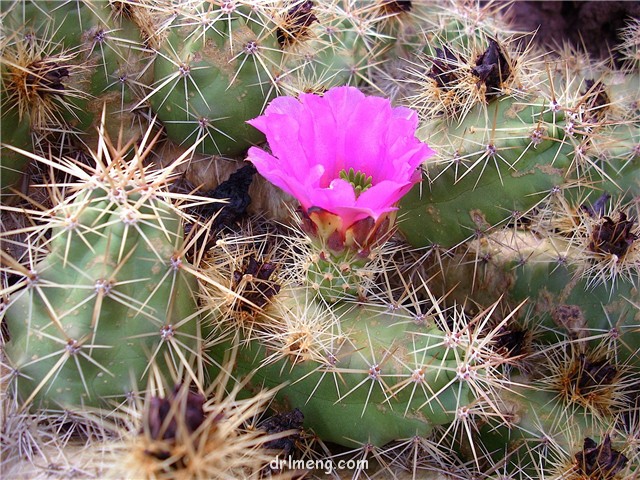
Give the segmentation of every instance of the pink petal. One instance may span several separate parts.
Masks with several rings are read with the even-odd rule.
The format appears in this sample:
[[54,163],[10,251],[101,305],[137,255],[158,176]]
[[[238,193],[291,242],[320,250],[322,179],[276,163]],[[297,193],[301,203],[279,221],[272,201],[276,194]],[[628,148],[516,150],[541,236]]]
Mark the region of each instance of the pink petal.
[[[369,217],[376,219],[381,215],[394,209],[399,200],[421,177],[418,167],[435,153],[414,136],[418,121],[417,114],[408,108],[391,106],[390,102],[383,98],[365,95],[355,87],[337,87],[329,90],[322,96],[311,94],[301,94],[298,99],[290,97],[278,97],[271,102],[263,115],[248,122],[266,134],[272,155],[253,146],[249,151],[249,158],[265,178],[297,198],[305,209],[316,206],[341,216],[346,229],[354,222]],[[372,177],[373,185],[357,198],[350,183],[339,178],[340,172],[352,168]]]
[[408,181],[400,183],[389,180],[385,180],[368,189],[361,193],[355,204],[359,207],[366,207],[376,213],[373,219],[377,219],[380,215],[393,209],[397,203],[413,186],[416,182]]
[[309,194],[313,194],[313,189],[310,184],[317,183],[318,179],[324,174],[324,170],[321,165],[317,165],[306,171],[306,175],[301,175],[301,179],[291,173],[289,169],[280,168],[281,161],[257,147],[250,147],[248,154],[248,158],[254,165],[261,175],[275,185],[299,200],[303,207],[308,208],[314,205]]

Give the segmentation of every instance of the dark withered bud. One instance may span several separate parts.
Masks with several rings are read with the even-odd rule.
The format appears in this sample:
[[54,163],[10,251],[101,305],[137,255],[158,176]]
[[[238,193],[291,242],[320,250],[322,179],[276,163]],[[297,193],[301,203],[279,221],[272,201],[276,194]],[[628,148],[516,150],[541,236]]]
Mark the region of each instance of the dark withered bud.
[[222,182],[212,190],[206,191],[199,194],[202,196],[217,199],[224,199],[227,203],[207,203],[196,207],[192,210],[201,217],[208,218],[215,216],[213,229],[218,230],[225,226],[231,226],[245,215],[248,207],[251,202],[249,191],[256,170],[253,164],[247,164],[230,175],[228,179]]
[[522,354],[527,348],[530,342],[529,340],[530,334],[529,332],[515,325],[508,325],[500,328],[495,340],[495,349],[502,355],[509,357],[516,357]]
[[605,113],[610,103],[610,99],[606,92],[606,86],[600,81],[597,82],[592,79],[586,79],[585,82],[586,90],[581,94],[584,96],[583,103],[586,110],[585,117],[586,120],[595,121],[599,120]]
[[578,391],[581,395],[586,396],[603,388],[610,387],[616,379],[618,372],[615,366],[611,365],[609,361],[605,359],[593,361],[589,360],[585,354],[580,354],[579,361],[579,367],[577,373],[576,385]]
[[628,458],[620,452],[612,448],[610,436],[607,434],[604,438],[602,444],[598,445],[595,441],[588,437],[584,439],[583,450],[575,454],[578,469],[580,473],[594,479],[613,480],[618,473],[623,470],[628,462]]
[[603,217],[603,221],[593,229],[589,245],[589,249],[595,253],[616,255],[620,258],[624,257],[628,250],[638,238],[638,234],[632,231],[636,223],[636,219],[628,219],[624,212],[620,212],[616,221],[607,216]]
[[65,89],[63,82],[69,75],[69,69],[55,62],[45,59],[33,62],[28,68],[29,73],[26,75],[25,82],[26,87],[35,91],[41,95],[48,94],[62,95]]
[[[258,261],[253,255],[243,262],[242,270],[237,270],[233,272],[233,289],[239,292],[246,302],[240,302],[237,308],[241,311],[250,312],[256,307],[261,308],[267,304],[271,298],[279,292],[281,287],[272,280],[270,280],[271,275],[275,272],[277,265],[272,262],[266,262]],[[243,287],[240,292],[240,284],[247,275],[251,278]]]
[[317,21],[318,21],[316,16],[311,12],[314,5],[312,0],[307,0],[296,4],[287,11],[282,21],[282,26],[277,29],[276,34],[278,42],[281,47],[288,46],[305,37],[308,35],[307,28]]
[[[185,392],[180,389],[184,388],[178,385],[168,397],[151,397],[150,404],[147,416],[147,425],[150,436],[156,440],[172,441],[176,439],[179,424],[185,428],[187,433],[191,434],[197,430],[204,421],[206,416],[203,408],[205,401],[204,396],[198,393],[190,391]],[[175,418],[178,414],[182,417],[179,420]],[[184,401],[184,405],[178,403]]]
[[503,83],[508,79],[511,74],[509,63],[497,41],[490,39],[488,48],[480,55],[476,61],[476,66],[472,69],[472,73],[479,78],[479,84],[484,83],[486,87],[486,96],[499,94]]
[[284,451],[285,455],[294,450],[295,442],[299,437],[301,433],[304,419],[303,413],[296,407],[293,411],[277,414],[267,419],[258,426],[269,434],[276,434],[288,431],[293,430],[292,434],[265,443],[265,448]]
[[442,48],[436,48],[436,57],[432,59],[433,65],[427,76],[435,80],[439,88],[447,89],[454,85],[458,81],[458,77],[457,73],[459,60],[455,54],[445,46]]
[[397,14],[411,11],[412,7],[412,3],[411,0],[381,0],[380,7],[384,15],[385,14]]

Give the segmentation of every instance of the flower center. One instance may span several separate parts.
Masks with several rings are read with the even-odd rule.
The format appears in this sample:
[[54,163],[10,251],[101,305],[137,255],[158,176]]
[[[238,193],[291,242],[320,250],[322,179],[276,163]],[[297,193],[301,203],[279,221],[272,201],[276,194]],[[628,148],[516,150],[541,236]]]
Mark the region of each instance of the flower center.
[[349,171],[343,170],[339,172],[339,177],[342,179],[347,181],[353,186],[356,198],[358,198],[360,194],[372,186],[372,176],[366,176],[366,174],[358,170],[357,172],[352,168],[350,168]]

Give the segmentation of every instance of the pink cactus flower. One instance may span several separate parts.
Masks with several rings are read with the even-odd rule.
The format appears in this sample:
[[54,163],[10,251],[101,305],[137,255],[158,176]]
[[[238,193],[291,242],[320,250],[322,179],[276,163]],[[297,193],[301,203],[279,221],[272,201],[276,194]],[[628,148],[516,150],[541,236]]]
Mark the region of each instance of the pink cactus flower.
[[393,107],[387,99],[365,95],[355,87],[335,87],[321,95],[301,94],[298,99],[291,97],[277,97],[269,104],[263,115],[248,122],[266,135],[272,154],[253,146],[249,151],[249,158],[262,176],[297,199],[306,214],[312,209],[329,212],[340,217],[342,233],[361,220],[371,218],[375,224],[384,215],[395,210],[398,202],[421,177],[419,165],[435,153],[430,147],[416,138],[415,133],[418,122],[417,114],[409,108]]

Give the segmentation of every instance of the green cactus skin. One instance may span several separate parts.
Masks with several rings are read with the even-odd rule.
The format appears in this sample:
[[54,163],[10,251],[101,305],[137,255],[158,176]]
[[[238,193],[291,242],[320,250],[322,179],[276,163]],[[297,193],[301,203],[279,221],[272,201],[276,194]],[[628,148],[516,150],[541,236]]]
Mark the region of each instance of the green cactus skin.
[[[520,320],[524,327],[532,332],[533,345],[523,345],[515,364],[524,372],[509,379],[509,387],[500,391],[501,415],[479,419],[477,438],[462,448],[465,458],[488,455],[479,461],[493,464],[509,459],[502,469],[517,478],[593,478],[569,475],[577,453],[581,451],[586,437],[600,443],[609,434],[615,446],[631,460],[618,476],[601,478],[626,478],[637,469],[637,457],[632,450],[633,441],[617,430],[638,414],[633,403],[638,380],[637,352],[639,347],[637,270],[633,270],[638,243],[630,244],[627,256],[628,270],[611,278],[605,265],[598,266],[599,256],[586,251],[587,238],[580,247],[574,238],[563,237],[557,232],[541,238],[538,233],[505,229],[475,242],[480,248],[467,244],[468,252],[445,262],[443,276],[446,280],[443,291],[456,288],[448,302],[464,301],[480,305],[493,301],[500,295],[507,306],[526,301]],[[586,367],[583,374],[595,387],[587,386],[582,393],[577,380],[570,381],[563,377],[567,372],[577,373],[581,354],[596,365],[592,370]],[[481,266],[478,258],[487,259]]]
[[[92,10],[94,16],[88,21],[82,19],[81,53],[77,59],[80,66],[77,81],[77,88],[87,94],[87,100],[77,102],[78,111],[76,120],[69,123],[74,129],[83,133],[80,139],[94,148],[98,141],[97,130],[104,107],[111,120],[107,124],[107,130],[111,138],[122,137],[125,141],[145,131],[149,122],[135,109],[144,95],[144,85],[151,81],[151,67],[153,60],[150,50],[145,47],[141,34],[132,22],[124,17],[115,15],[112,5],[107,2],[102,8]],[[85,9],[91,9],[90,5],[85,4]]]
[[[68,141],[71,135],[95,149],[97,144],[97,130],[104,104],[110,117],[116,120],[107,124],[113,138],[117,138],[122,126],[125,140],[140,133],[147,123],[133,111],[143,95],[141,86],[149,82],[150,73],[148,67],[152,58],[137,28],[126,18],[116,15],[112,4],[108,0],[68,2],[23,0],[11,5],[4,18],[6,26],[14,34],[7,39],[6,52],[2,59],[5,88],[9,91],[9,107],[31,112],[32,130],[58,142]],[[29,73],[39,81],[21,79],[24,73]],[[12,70],[16,85],[12,85],[6,69]],[[25,91],[25,84],[41,83],[40,87],[27,86]],[[41,67],[44,60],[49,67]]]
[[[231,156],[243,154],[249,146],[263,141],[263,135],[245,122],[260,115],[270,99],[280,92],[295,94],[305,91],[323,91],[333,86],[366,82],[370,65],[380,61],[377,57],[384,47],[373,28],[363,28],[364,19],[358,17],[368,9],[345,11],[337,1],[312,7],[309,13],[317,20],[285,20],[288,5],[238,1],[212,6],[210,2],[179,5],[150,4],[146,8],[137,3],[113,2],[106,0],[61,2],[21,0],[11,4],[4,17],[7,28],[16,34],[7,44],[10,51],[24,37],[43,45],[42,54],[28,60],[39,61],[44,53],[58,73],[65,72],[45,104],[50,107],[49,115],[32,115],[32,129],[50,135],[76,133],[83,142],[95,149],[96,131],[103,105],[107,104],[108,114],[120,119],[106,124],[109,131],[123,124],[126,139],[146,128],[147,120],[137,111],[150,104],[172,140],[181,145],[189,145],[202,141],[200,152]],[[289,28],[291,37],[284,45],[279,35],[283,28]],[[111,138],[117,138],[118,131],[110,131]],[[43,108],[35,102],[31,109]]]
[[[341,305],[334,309],[339,318],[339,328],[344,334],[336,337],[332,346],[327,346],[325,361],[302,357],[307,355],[292,349],[290,355],[272,362],[262,362],[274,353],[258,340],[249,341],[238,351],[236,372],[242,376],[251,374],[251,385],[271,387],[286,383],[276,396],[276,404],[285,411],[298,407],[305,416],[305,427],[312,429],[323,440],[353,447],[365,444],[381,446],[393,440],[429,434],[434,426],[449,423],[454,417],[458,406],[469,403],[472,397],[469,387],[456,379],[459,361],[454,353],[444,346],[444,332],[434,326],[417,325],[411,319],[411,313],[403,309],[392,313],[386,307]],[[274,301],[300,303],[306,295],[304,288],[297,291],[279,293]],[[214,359],[222,358],[229,347],[229,341],[219,343],[215,341],[209,352]],[[304,308],[313,310],[312,300],[305,300]],[[265,316],[278,315],[269,308],[265,310]]]
[[638,307],[640,300],[634,263],[636,245],[632,246],[628,259],[619,261],[629,269],[610,276],[612,271],[606,267],[606,261],[576,245],[572,246],[566,238],[550,237],[545,238],[530,232],[504,230],[491,235],[474,246],[464,245],[470,249],[442,262],[442,271],[432,277],[431,289],[443,293],[453,290],[447,301],[461,303],[471,299],[479,305],[494,301],[501,297],[509,305],[515,306],[526,300],[526,308],[521,309],[520,318],[529,328],[534,328],[537,341],[549,344],[557,343],[558,332],[569,334],[574,338],[591,338],[592,347],[606,340],[619,362],[636,363],[640,339]]
[[243,154],[249,146],[264,141],[263,135],[245,122],[260,115],[268,102],[280,92],[294,95],[304,91],[323,91],[333,86],[359,82],[365,77],[370,60],[366,55],[362,35],[344,18],[348,16],[332,3],[323,5],[316,22],[311,22],[297,38],[281,44],[277,35],[281,28],[298,29],[296,25],[282,25],[283,8],[272,8],[267,2],[263,5],[242,2],[210,8],[209,2],[204,2],[203,7],[184,12],[171,29],[154,63],[154,84],[149,100],[171,139],[180,144],[202,142],[198,149],[204,153],[231,156]]
[[[557,188],[572,182],[577,185],[593,182],[601,189],[626,192],[629,196],[638,191],[636,155],[635,151],[640,130],[637,126],[624,123],[609,125],[586,140],[566,139],[566,130],[573,121],[560,115],[551,116],[541,103],[529,102],[511,97],[492,101],[487,107],[475,106],[461,123],[450,125],[445,121],[435,121],[430,124],[425,135],[445,162],[443,166],[427,167],[427,175],[430,181],[416,187],[402,200],[400,229],[410,243],[417,246],[439,245],[445,247],[452,247],[495,226],[517,218],[536,206]],[[608,160],[603,169],[595,161],[582,165],[576,153],[584,142],[592,152]],[[569,198],[575,196],[570,189],[564,189]]]
[[[314,288],[304,264],[315,247],[296,237],[281,239],[272,235],[258,235],[247,238],[230,235],[220,239],[207,258],[203,274],[210,284],[206,291],[210,312],[206,351],[213,360],[211,371],[214,375],[233,345],[239,344],[234,373],[249,378],[250,389],[284,384],[276,395],[275,409],[286,411],[299,407],[305,417],[305,426],[321,439],[350,447],[365,445],[380,447],[391,441],[429,435],[435,427],[457,421],[462,411],[480,398],[490,398],[502,380],[498,368],[502,358],[487,346],[495,332],[495,322],[488,321],[495,308],[490,308],[469,319],[459,309],[443,311],[436,306],[438,299],[430,295],[427,300],[414,300],[416,293],[411,286],[401,302],[376,282],[360,284],[360,300],[338,299],[329,304],[320,289]],[[272,261],[285,252],[295,255],[299,265],[283,265],[282,272]],[[374,262],[366,267],[384,277],[386,269]],[[381,260],[389,252],[377,252]]]
[[347,248],[340,252],[335,252],[328,248],[320,249],[320,254],[310,256],[306,271],[307,281],[311,288],[317,291],[329,303],[334,303],[340,300],[349,299],[353,300],[364,293],[366,286],[371,284],[371,260],[378,256],[378,252],[370,253],[365,257],[359,252],[354,252]]
[[453,125],[446,121],[435,122],[425,136],[447,163],[444,167],[427,169],[427,175],[435,180],[417,186],[401,201],[399,229],[413,246],[427,246],[435,244],[445,247],[451,247],[492,227],[529,210],[546,197],[555,187],[564,183],[563,171],[568,165],[566,156],[569,147],[556,140],[563,135],[558,125],[542,126],[549,114],[542,104],[511,97],[490,103],[487,107],[479,105],[470,111],[462,122]]
[[274,84],[282,93],[295,96],[302,92],[310,92],[321,93],[330,88],[342,85],[361,85],[369,82],[371,66],[384,62],[385,45],[389,40],[382,37],[377,38],[375,29],[367,29],[367,21],[360,11],[351,12],[343,11],[339,2],[324,3],[311,11],[316,13],[317,22],[311,24],[303,37],[283,46],[283,55]]
[[225,12],[221,6],[206,13],[201,20],[209,22],[203,32],[202,26],[185,16],[182,22],[187,26],[172,28],[154,64],[155,87],[150,102],[159,119],[163,122],[169,136],[178,143],[194,143],[202,139],[203,143],[200,147],[203,152],[226,155],[235,155],[241,153],[251,144],[260,142],[263,138],[261,134],[245,122],[258,116],[268,101],[275,93],[272,83],[276,66],[280,64],[282,56],[273,28],[270,32],[259,18],[254,18],[248,7],[239,7],[237,12]]
[[[12,295],[4,316],[12,338],[4,348],[13,370],[18,391],[25,403],[44,408],[91,406],[102,406],[106,402],[122,400],[127,394],[145,385],[151,361],[164,373],[196,346],[198,337],[196,287],[194,279],[184,271],[176,254],[181,240],[181,227],[179,218],[164,201],[135,193],[115,192],[99,188],[80,191],[73,200],[57,212],[58,227],[53,228],[49,254],[30,272],[26,287]],[[126,198],[113,197],[114,192]]]
[[[502,398],[508,425],[500,425],[484,424],[478,431],[476,441],[481,442],[485,449],[495,455],[495,462],[506,462],[500,469],[517,478],[565,478],[578,480],[584,478],[630,478],[631,472],[637,468],[637,462],[633,461],[621,464],[616,476],[581,476],[576,463],[576,455],[583,451],[585,439],[589,438],[600,444],[608,434],[613,438],[613,448],[633,459],[630,448],[623,438],[615,434],[616,417],[612,415],[608,416],[597,415],[580,407],[568,407],[558,400],[553,392],[546,390],[538,384],[523,387],[528,381],[520,376],[513,379],[514,388],[505,391]],[[466,455],[472,455],[467,446],[463,448]]]
[[[513,263],[505,265],[505,269],[514,268],[514,282],[508,295],[515,301],[528,298],[530,307],[536,315],[536,323],[556,331],[568,331],[572,335],[578,337],[593,337],[593,344],[606,340],[619,360],[637,362],[637,353],[640,346],[640,332],[637,327],[639,319],[640,294],[637,287],[637,278],[616,278],[609,281],[593,283],[594,277],[576,275],[576,269],[570,265],[576,258],[566,257],[559,257],[555,250],[539,251],[524,264],[516,267]],[[540,335],[540,339],[554,340],[554,334]],[[574,321],[565,317],[562,311],[570,311]]]
[[[399,228],[410,243],[416,246],[437,245],[450,248],[530,211],[554,189],[567,186],[580,187],[575,189],[563,188],[569,199],[586,188],[623,192],[630,201],[638,192],[637,162],[640,133],[636,100],[639,93],[637,70],[613,72],[600,65],[577,68],[568,60],[537,61],[528,50],[519,52],[512,39],[501,39],[488,23],[471,30],[454,21],[450,33],[446,28],[432,29],[433,45],[426,46],[425,54],[408,70],[416,75],[414,89],[398,101],[408,103],[419,111],[422,121],[419,136],[430,144],[439,155],[435,162],[425,165],[426,181],[411,192],[401,203],[400,216],[404,219]],[[501,74],[483,81],[482,72],[491,67]]]
[[2,145],[0,145],[0,198],[3,203],[7,203],[11,196],[10,187],[17,188],[17,184],[22,177],[24,171],[29,163],[28,157],[6,147],[11,146],[27,151],[32,151],[32,142],[29,118],[26,116],[21,119],[16,109],[5,109],[4,95],[2,95],[0,110],[3,113],[0,117],[0,137],[2,141]]

